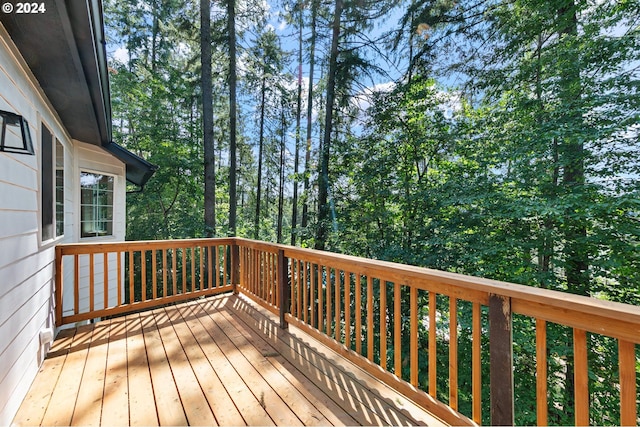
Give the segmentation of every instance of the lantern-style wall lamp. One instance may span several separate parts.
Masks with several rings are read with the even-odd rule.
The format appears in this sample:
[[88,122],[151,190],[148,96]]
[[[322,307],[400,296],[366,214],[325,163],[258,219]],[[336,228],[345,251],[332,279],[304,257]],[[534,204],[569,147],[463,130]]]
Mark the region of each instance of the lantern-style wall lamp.
[[24,117],[10,112],[0,110],[0,151],[34,155],[34,151],[29,129],[28,124]]

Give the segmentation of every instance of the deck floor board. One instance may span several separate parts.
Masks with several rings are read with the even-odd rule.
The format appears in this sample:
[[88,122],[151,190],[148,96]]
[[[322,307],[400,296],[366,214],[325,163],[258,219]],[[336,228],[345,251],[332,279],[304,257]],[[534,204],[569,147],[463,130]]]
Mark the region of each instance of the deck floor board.
[[444,425],[441,421],[302,332],[293,327],[288,331],[280,330],[275,316],[241,296],[221,295],[107,320],[75,330],[61,331],[13,422],[17,425],[364,425]]

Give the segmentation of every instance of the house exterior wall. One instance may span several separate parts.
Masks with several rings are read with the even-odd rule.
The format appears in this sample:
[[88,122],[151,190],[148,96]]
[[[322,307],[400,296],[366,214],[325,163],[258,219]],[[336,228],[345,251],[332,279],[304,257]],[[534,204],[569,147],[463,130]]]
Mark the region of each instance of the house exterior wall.
[[[28,121],[36,155],[0,153],[0,425],[10,425],[49,348],[49,342],[41,343],[40,332],[54,326],[54,260],[56,244],[86,240],[125,240],[125,165],[100,148],[71,139],[5,30],[0,23],[0,110],[10,111],[21,115]],[[63,148],[64,168],[64,235],[43,241],[42,231],[41,180],[41,150],[42,124],[48,129]],[[114,174],[114,236],[80,240],[79,218],[80,214],[80,170]]]
[[[85,172],[110,175],[114,177],[114,209],[113,236],[78,238],[77,241],[88,242],[111,241],[124,241],[126,230],[126,189],[125,166],[118,160],[103,150],[90,144],[74,141],[75,155],[75,175],[73,194],[80,195],[80,184],[79,177],[81,172]],[[89,256],[79,257],[79,312],[89,311]],[[109,305],[115,305],[117,296],[117,264],[115,260],[115,254],[110,254],[109,288]],[[70,256],[63,260],[63,286],[70,290],[74,279],[74,271],[73,260]],[[102,284],[104,276],[103,260],[97,257],[94,261],[94,283]],[[65,293],[63,297],[63,315],[72,315],[74,310],[72,293]],[[104,308],[104,287],[100,285],[95,287],[94,302],[94,308]],[[80,221],[76,220],[73,225],[75,236],[81,236]],[[80,213],[80,198],[75,197],[73,212]]]

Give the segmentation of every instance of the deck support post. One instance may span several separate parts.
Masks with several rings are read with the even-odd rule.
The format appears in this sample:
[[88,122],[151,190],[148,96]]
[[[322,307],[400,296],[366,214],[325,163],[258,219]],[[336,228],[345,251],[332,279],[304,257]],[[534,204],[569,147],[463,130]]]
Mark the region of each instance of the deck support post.
[[501,426],[508,425],[514,425],[513,349],[511,301],[509,297],[491,294],[489,298],[489,322],[490,354],[490,407],[491,425]]
[[55,252],[55,281],[54,285],[55,307],[55,326],[58,327],[62,326],[63,302],[62,294],[63,290],[63,274],[62,251],[60,247],[56,247]]
[[233,289],[233,294],[236,295],[239,293],[237,287],[239,283],[239,279],[240,275],[239,273],[240,267],[239,246],[234,242],[230,247],[231,265],[230,278]]
[[288,323],[286,320],[286,314],[290,312],[290,284],[288,278],[288,261],[284,254],[283,248],[278,250],[277,268],[278,290],[279,311],[280,317],[280,329],[288,329]]

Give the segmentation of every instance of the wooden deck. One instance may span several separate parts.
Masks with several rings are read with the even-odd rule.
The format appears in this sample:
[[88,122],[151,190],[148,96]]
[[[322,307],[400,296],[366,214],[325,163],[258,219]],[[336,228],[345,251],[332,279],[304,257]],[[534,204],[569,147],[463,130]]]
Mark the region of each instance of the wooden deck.
[[60,333],[32,386],[14,421],[15,425],[428,425],[443,425],[442,421],[429,414],[398,393],[294,327],[287,331],[281,330],[274,316],[240,296],[222,295],[113,319]]

